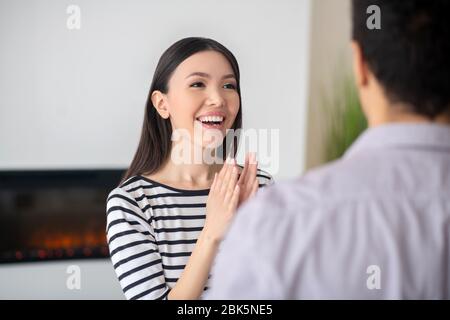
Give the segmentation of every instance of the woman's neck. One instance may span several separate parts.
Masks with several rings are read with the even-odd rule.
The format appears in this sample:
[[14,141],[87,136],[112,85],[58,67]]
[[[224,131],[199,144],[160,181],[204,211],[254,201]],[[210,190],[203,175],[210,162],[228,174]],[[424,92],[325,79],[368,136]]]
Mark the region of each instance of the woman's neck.
[[174,157],[174,150],[172,147],[171,155],[157,172],[146,176],[147,177],[158,182],[179,188],[194,189],[206,189],[210,187],[214,178],[214,175],[220,171],[223,165],[219,162],[216,161],[211,164],[208,164],[191,155],[191,157],[182,161]]

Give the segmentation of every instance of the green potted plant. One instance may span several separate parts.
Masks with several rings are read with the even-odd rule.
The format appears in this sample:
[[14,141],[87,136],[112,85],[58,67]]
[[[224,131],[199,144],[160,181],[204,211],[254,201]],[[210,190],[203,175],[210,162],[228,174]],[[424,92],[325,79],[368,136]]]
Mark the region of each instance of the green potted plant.
[[325,131],[325,148],[324,152],[326,161],[329,162],[341,157],[349,147],[356,139],[367,127],[367,122],[362,111],[358,95],[353,78],[346,73],[340,73],[345,75],[337,78],[334,92],[331,99],[324,94],[324,112],[326,120]]

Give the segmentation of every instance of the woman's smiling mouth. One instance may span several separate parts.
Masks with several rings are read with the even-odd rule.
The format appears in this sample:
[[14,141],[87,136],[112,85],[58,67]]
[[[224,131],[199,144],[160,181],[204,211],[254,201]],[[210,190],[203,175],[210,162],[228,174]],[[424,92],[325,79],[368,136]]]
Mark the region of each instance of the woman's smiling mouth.
[[197,118],[196,119],[197,121],[201,123],[202,127],[209,129],[221,129],[223,126],[225,122],[225,117],[221,115],[205,115]]

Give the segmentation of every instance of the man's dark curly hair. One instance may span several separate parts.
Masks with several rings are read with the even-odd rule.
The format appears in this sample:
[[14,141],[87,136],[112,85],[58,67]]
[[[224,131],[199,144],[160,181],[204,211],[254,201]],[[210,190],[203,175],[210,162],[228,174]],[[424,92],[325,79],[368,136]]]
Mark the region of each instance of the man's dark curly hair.
[[[409,0],[405,1],[389,0],[353,0],[352,14],[353,18],[353,38],[361,47],[363,56],[373,74],[383,86],[389,100],[393,103],[402,103],[408,106],[411,112],[426,116],[432,119],[439,115],[450,113],[450,0]],[[381,29],[370,30],[366,23],[371,14],[367,12],[367,8],[372,5],[377,5],[381,10]]]

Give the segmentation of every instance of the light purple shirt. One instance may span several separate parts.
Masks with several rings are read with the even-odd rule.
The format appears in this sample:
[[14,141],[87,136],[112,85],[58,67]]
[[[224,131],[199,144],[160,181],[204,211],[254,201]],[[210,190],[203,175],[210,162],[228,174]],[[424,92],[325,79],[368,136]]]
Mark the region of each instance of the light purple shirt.
[[367,130],[354,144],[342,159],[315,170],[291,182],[279,183],[260,191],[257,196],[242,207],[221,246],[212,271],[211,288],[204,297],[208,299],[450,299],[450,126],[427,124],[391,124]]

